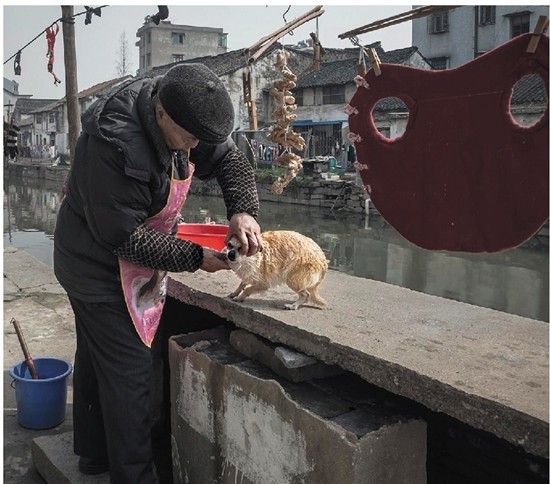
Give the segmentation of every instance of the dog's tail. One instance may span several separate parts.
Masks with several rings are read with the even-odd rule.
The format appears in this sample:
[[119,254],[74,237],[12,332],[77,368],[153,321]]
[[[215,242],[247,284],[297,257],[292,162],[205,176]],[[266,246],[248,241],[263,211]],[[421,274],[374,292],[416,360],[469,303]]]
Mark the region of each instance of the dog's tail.
[[309,295],[308,302],[313,303],[313,304],[322,308],[326,308],[327,306],[327,302],[319,295],[318,290],[320,283],[308,289]]

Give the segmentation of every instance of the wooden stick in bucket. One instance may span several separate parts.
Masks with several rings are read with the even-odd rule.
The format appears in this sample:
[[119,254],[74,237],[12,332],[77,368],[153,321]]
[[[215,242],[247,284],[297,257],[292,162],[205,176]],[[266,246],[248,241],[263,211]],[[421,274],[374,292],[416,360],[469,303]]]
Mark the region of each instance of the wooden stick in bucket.
[[24,354],[26,364],[29,369],[31,375],[33,379],[39,379],[38,375],[36,371],[34,363],[31,357],[24,338],[19,324],[16,319],[12,317],[11,322],[14,326],[17,335],[22,349]]

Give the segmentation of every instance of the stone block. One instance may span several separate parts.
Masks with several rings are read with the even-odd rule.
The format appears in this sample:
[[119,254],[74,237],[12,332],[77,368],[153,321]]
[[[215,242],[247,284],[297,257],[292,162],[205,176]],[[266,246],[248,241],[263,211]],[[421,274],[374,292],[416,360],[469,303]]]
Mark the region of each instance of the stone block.
[[275,355],[285,366],[285,367],[290,369],[295,368],[300,368],[314,364],[318,362],[318,360],[310,356],[304,354],[300,352],[281,346],[277,346],[274,351]]
[[[279,378],[258,362],[246,358],[233,349],[224,335],[210,333],[211,338],[204,342],[195,342],[178,337],[172,338],[169,344],[171,379],[172,434],[175,483],[220,484],[238,483],[255,484],[300,482],[306,484],[334,483],[411,484],[426,482],[426,426],[423,420],[404,414],[383,415],[372,408],[358,412],[354,411],[352,402],[341,401],[307,383],[294,384]],[[311,402],[316,402],[323,413],[333,404],[329,418],[323,417]]]
[[[283,377],[293,382],[298,382],[310,380],[316,378],[322,378],[343,373],[342,369],[335,365],[328,365],[320,361],[302,354],[302,363],[304,363],[307,357],[308,364],[297,365],[293,367],[288,365],[280,356],[285,350],[283,346],[272,343],[266,339],[244,330],[236,330],[231,332],[229,342],[238,351],[247,357],[258,361],[265,365],[278,375]],[[279,347],[279,356],[276,352]]]

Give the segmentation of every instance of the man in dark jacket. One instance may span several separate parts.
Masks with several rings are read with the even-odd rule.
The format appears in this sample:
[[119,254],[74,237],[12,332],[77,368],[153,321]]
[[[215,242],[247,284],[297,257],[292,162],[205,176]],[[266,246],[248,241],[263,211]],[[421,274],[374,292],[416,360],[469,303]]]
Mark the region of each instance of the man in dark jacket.
[[87,475],[110,471],[112,484],[156,483],[152,454],[150,405],[151,359],[150,347],[160,320],[165,296],[166,272],[203,270],[213,272],[229,268],[224,254],[173,236],[192,175],[204,179],[216,177],[224,196],[229,224],[229,236],[236,235],[243,245],[242,252],[252,255],[262,248],[261,231],[256,221],[258,200],[254,175],[250,163],[229,137],[234,125],[234,114],[230,98],[223,84],[212,71],[200,64],[182,64],[172,68],[161,78],[131,80],[119,86],[91,106],[82,116],[82,132],[78,140],[63,202],[59,211],[54,240],[54,268],[56,276],[68,294],[75,315],[77,342],[74,370],[74,451],[79,457],[79,470]]

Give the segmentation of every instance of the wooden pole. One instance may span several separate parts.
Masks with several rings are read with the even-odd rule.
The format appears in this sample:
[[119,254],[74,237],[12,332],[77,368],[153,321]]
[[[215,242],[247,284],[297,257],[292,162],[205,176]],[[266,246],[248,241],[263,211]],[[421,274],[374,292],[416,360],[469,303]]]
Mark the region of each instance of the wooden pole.
[[77,68],[74,21],[74,6],[61,6],[62,11],[63,25],[64,56],[65,70],[66,95],[69,138],[69,149],[71,162],[74,161],[75,148],[80,131],[80,112],[78,100]]
[[34,363],[27,346],[21,329],[19,323],[13,318],[10,320],[14,327],[19,341],[25,358],[25,362],[33,379],[40,379],[36,371]]

